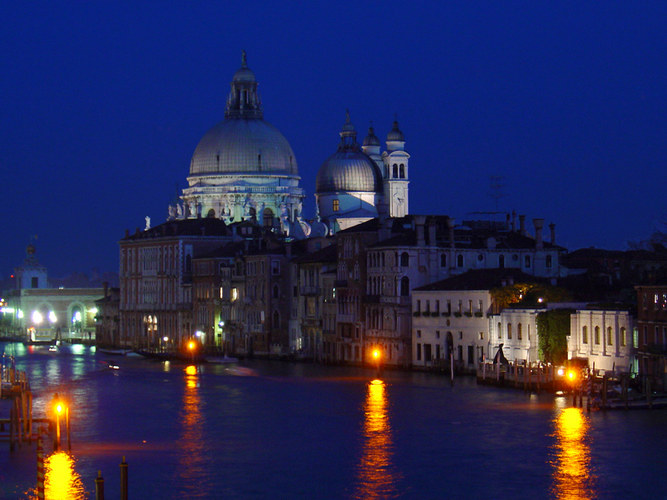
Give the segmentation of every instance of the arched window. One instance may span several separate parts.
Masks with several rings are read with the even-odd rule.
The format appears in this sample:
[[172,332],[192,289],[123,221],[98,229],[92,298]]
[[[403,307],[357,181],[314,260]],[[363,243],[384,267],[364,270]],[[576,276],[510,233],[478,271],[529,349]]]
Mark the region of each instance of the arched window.
[[626,335],[626,331],[625,327],[622,327],[620,331],[620,345],[623,347],[625,347],[627,342]]
[[582,331],[582,342],[583,344],[587,344],[588,342],[588,330],[587,326],[583,326]]
[[596,326],[594,331],[595,335],[594,340],[596,345],[599,345],[600,343],[600,330],[599,326]]
[[392,178],[398,178],[398,166],[397,164],[393,164],[392,169]]
[[210,209],[207,214],[207,218],[215,218],[215,211],[214,209]]
[[518,323],[517,328],[517,338],[518,340],[522,340],[522,324],[520,323]]
[[254,220],[256,217],[256,210],[254,207],[250,207],[249,210],[249,215],[252,220]]
[[447,254],[441,254],[440,259],[440,266],[443,267],[447,267]]
[[511,323],[508,323],[507,326],[507,340],[512,339],[512,327]]
[[609,327],[607,329],[607,345],[612,346],[613,344],[613,340],[612,329],[613,328]]
[[401,286],[400,295],[405,297],[409,296],[410,289],[409,288],[409,279],[408,277],[405,277],[401,278]]
[[497,325],[498,339],[502,339],[502,326],[500,322],[498,322]]
[[273,226],[273,222],[274,216],[273,212],[270,208],[266,208],[263,213],[263,226],[266,227],[271,227]]
[[273,316],[273,328],[280,328],[280,315],[278,311],[274,311]]
[[505,267],[505,256],[501,254],[500,256],[499,254],[499,268],[501,268],[501,269]]
[[407,252],[403,252],[401,255],[401,258],[400,263],[401,267],[408,267],[409,265],[409,256]]
[[460,253],[457,257],[457,266],[459,267],[463,267],[464,263],[463,255],[461,254]]
[[400,178],[403,179],[405,178],[405,169],[404,164],[401,164],[400,167]]
[[524,259],[524,264],[526,268],[529,268],[531,265],[531,259],[529,255],[526,255]]

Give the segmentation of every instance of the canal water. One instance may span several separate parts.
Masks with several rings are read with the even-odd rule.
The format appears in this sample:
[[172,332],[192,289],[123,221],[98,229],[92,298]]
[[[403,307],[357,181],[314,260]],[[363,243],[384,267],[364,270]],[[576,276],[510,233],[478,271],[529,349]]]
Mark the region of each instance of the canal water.
[[[25,347],[19,344],[0,344],[5,353],[15,356],[17,368],[27,371],[35,396],[34,409],[39,416],[49,409],[54,392],[66,399],[71,410],[72,454],[51,454],[47,459],[47,498],[94,498],[97,471],[105,478],[105,498],[120,498],[119,464],[124,456],[129,466],[129,493],[132,498],[531,498],[667,498],[666,410],[593,413],[570,407],[564,398],[477,386],[473,379],[457,379],[453,387],[445,377],[420,373],[386,372],[377,380],[371,370],[252,360],[234,365],[191,366],[96,354],[93,347],[64,346],[56,354],[45,347]],[[11,455],[5,441],[0,448],[0,498],[34,498],[36,479],[36,447],[25,445]],[[109,370],[108,359],[121,369]]]

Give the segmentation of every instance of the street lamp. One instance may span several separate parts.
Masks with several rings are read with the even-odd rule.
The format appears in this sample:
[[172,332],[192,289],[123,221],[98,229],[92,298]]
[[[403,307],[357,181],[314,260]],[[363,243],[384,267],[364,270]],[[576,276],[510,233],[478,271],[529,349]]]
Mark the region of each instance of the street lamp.
[[196,346],[194,341],[189,341],[188,345],[188,349],[190,350],[192,361],[194,364],[194,351]]

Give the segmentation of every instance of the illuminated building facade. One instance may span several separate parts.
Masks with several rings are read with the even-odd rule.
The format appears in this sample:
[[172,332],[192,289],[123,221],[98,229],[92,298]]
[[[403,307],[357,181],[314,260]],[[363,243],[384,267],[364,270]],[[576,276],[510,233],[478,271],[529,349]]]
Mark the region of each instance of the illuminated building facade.
[[[371,125],[362,146],[358,144],[356,130],[347,112],[345,122],[339,135],[341,139],[336,152],[322,164],[317,174],[315,194],[318,220],[327,227],[325,234],[333,234],[376,217],[386,210],[390,217],[404,217],[408,212],[408,163],[410,156],[405,150],[405,140],[396,120],[387,136],[386,150],[382,153],[380,143]],[[315,225],[314,231],[321,232],[319,226]]]
[[120,304],[119,309],[120,317],[121,345],[150,347],[154,348],[178,346],[196,332],[193,317],[192,283],[193,279],[193,259],[211,252],[232,238],[231,232],[222,220],[214,218],[186,219],[169,221],[158,226],[126,235],[120,242]]
[[258,93],[258,84],[254,74],[248,67],[244,51],[241,67],[233,77],[223,120],[208,131],[198,144],[191,159],[188,184],[181,197],[182,202],[169,207],[169,220],[206,217],[217,218],[227,223],[255,220],[261,225],[273,228],[284,234],[301,239],[310,233],[310,227],[301,219],[304,194],[300,186],[296,159],[289,143],[276,127],[264,120],[262,103]]

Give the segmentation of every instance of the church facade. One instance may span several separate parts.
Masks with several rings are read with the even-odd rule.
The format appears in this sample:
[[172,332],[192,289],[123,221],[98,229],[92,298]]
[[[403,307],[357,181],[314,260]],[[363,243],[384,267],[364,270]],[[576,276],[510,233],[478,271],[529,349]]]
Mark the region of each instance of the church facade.
[[263,226],[269,226],[289,236],[300,238],[307,236],[308,226],[302,219],[302,201],[305,193],[299,186],[300,179],[296,159],[289,143],[276,127],[264,120],[262,103],[257,89],[258,84],[254,74],[248,67],[245,52],[243,52],[241,68],[237,70],[233,77],[223,120],[208,131],[197,145],[191,160],[187,187],[183,191],[180,202],[169,207],[169,220],[208,217],[221,219],[227,224],[248,220],[255,220]]

